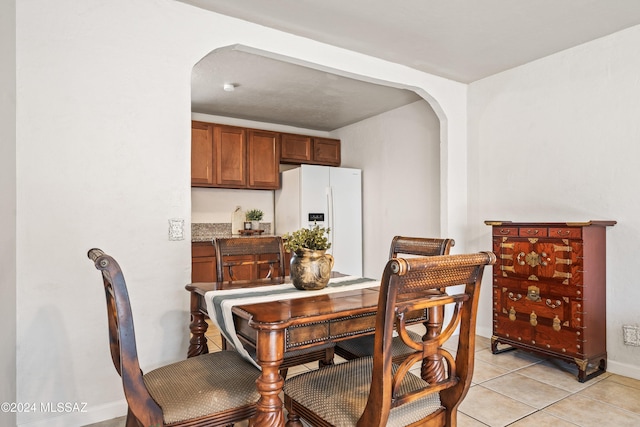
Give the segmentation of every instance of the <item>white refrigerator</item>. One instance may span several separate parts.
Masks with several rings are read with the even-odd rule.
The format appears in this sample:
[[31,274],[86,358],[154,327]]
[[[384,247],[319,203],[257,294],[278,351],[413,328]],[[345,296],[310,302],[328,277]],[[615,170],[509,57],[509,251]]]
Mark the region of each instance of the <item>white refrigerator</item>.
[[361,170],[357,169],[309,165],[302,166],[282,172],[281,189],[275,191],[275,232],[280,235],[305,227],[310,227],[315,224],[331,229],[328,237],[332,246],[327,252],[333,255],[335,262],[333,271],[361,277],[363,269],[362,250],[362,221]]

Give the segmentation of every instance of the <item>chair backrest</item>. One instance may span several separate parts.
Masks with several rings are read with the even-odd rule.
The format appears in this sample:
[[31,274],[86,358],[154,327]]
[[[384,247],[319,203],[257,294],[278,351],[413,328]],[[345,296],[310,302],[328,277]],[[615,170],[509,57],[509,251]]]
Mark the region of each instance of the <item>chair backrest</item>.
[[[357,426],[385,426],[391,408],[408,403],[434,392],[439,392],[441,402],[445,409],[446,415],[454,426],[458,407],[468,390],[472,379],[474,358],[476,318],[480,287],[484,266],[495,263],[495,255],[489,251],[476,254],[435,256],[412,258],[395,258],[388,261],[382,277],[376,321],[373,367],[371,388],[366,408]],[[414,342],[408,335],[405,322],[405,315],[413,311],[448,305],[454,307],[451,319],[437,335],[420,342]],[[434,380],[425,378],[424,387],[405,393],[398,388],[402,379],[416,363],[435,354],[440,355],[445,366],[446,377]],[[403,342],[414,350],[397,368],[393,369],[392,341],[396,329]],[[459,326],[458,346],[455,357],[441,346],[451,337]],[[462,284],[464,289],[451,294],[432,295],[432,289],[448,288]]]
[[216,267],[217,281],[238,280],[254,278],[276,278],[285,276],[284,253],[283,243],[280,236],[266,236],[262,237],[215,238],[213,242],[216,252]]
[[395,236],[392,240],[390,250],[389,258],[396,258],[399,254],[422,256],[427,256],[448,255],[451,248],[455,245],[455,241],[452,239],[430,238]]
[[138,359],[133,321],[127,288],[121,268],[115,260],[100,249],[95,248],[88,251],[88,256],[94,263],[96,268],[102,272],[103,281],[106,299],[111,356],[114,366],[121,377],[125,396],[131,412],[146,426],[163,426],[163,415],[161,409],[148,392],[144,382]]

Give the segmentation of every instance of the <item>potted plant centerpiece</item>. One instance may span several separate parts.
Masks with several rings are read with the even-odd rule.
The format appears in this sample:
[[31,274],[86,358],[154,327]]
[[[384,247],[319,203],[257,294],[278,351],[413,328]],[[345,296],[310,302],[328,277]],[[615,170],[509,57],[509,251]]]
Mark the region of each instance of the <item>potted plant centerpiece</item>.
[[261,221],[263,217],[263,211],[262,211],[258,209],[252,209],[248,211],[247,211],[245,215],[247,221],[251,222],[251,229],[254,230],[258,230],[259,228],[259,221]]
[[283,235],[284,247],[287,252],[292,252],[290,264],[290,277],[295,287],[302,290],[314,290],[321,289],[327,286],[334,263],[332,255],[325,253],[331,246],[327,236],[330,229],[317,226],[310,228],[302,228],[291,233],[287,233]]

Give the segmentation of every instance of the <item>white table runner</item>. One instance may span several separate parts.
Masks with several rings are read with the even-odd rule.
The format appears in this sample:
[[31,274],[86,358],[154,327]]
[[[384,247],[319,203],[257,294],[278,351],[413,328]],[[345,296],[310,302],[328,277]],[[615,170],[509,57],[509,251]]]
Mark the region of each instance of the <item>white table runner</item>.
[[355,276],[344,276],[330,279],[328,286],[320,290],[299,290],[291,284],[272,285],[257,287],[220,290],[205,292],[205,299],[209,316],[212,321],[218,328],[223,336],[235,346],[237,352],[258,367],[257,363],[245,349],[237,336],[233,319],[232,309],[234,306],[298,298],[302,298],[379,286],[379,281]]

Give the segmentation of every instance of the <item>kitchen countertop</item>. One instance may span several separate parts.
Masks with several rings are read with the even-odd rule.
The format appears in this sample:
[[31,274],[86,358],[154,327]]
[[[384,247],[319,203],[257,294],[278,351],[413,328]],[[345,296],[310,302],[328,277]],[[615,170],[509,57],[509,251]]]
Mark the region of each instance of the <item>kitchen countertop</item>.
[[[237,238],[250,237],[232,233],[231,223],[192,223],[191,226],[192,233],[191,234],[192,238],[191,239],[192,243],[203,242],[211,242],[215,238],[228,238],[233,237]],[[266,231],[259,235],[252,235],[255,237],[274,236],[270,233],[271,229],[271,223],[260,223],[260,227]]]

